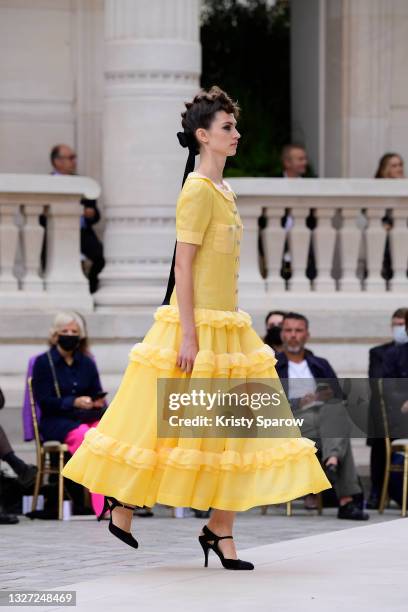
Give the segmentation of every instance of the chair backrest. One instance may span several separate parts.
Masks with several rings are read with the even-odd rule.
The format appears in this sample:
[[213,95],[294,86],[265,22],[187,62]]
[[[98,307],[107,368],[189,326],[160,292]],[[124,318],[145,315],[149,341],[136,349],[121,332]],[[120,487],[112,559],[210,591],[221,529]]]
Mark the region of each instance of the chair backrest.
[[379,377],[378,382],[378,387],[380,403],[381,413],[384,431],[384,439],[387,453],[390,452],[391,447],[391,443],[389,431],[389,423],[388,419],[387,408],[384,396],[384,392],[383,379]]
[[33,383],[32,385],[33,378],[30,376],[27,381],[29,393],[30,402],[32,417],[35,441],[36,445],[37,458],[37,462],[38,466],[41,456],[41,442],[38,423],[36,410],[36,406],[33,391]]
[[[33,376],[34,365],[39,355],[35,355],[30,357],[27,368],[27,372],[25,380],[25,385],[22,409],[22,420],[24,439],[26,441],[35,440],[34,431],[29,390],[28,385],[28,380],[30,376]],[[36,409],[37,421],[39,422],[41,418],[41,409],[36,402]]]

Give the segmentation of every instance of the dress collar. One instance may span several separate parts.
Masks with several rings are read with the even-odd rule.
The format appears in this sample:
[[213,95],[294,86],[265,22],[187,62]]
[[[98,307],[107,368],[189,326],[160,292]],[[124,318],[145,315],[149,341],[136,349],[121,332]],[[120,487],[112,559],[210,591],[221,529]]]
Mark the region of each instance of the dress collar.
[[191,178],[197,178],[202,179],[208,182],[222,195],[229,201],[234,202],[236,198],[236,195],[228,183],[224,179],[224,183],[228,186],[228,190],[224,190],[214,183],[210,178],[203,175],[197,172],[192,172],[188,174],[187,180]]

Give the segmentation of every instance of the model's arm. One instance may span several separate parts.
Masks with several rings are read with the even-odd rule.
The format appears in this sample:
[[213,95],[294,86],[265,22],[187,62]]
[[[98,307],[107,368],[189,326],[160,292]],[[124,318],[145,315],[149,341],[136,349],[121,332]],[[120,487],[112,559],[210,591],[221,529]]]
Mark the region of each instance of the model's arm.
[[198,350],[194,316],[194,300],[193,261],[198,249],[203,245],[204,237],[211,219],[213,203],[212,188],[205,184],[203,180],[197,181],[187,181],[178,199],[176,211],[176,226],[177,244],[175,264],[175,276],[176,292],[182,332],[181,344],[177,358],[177,365],[187,373],[191,373]]
[[191,373],[198,350],[198,343],[196,335],[194,311],[193,264],[194,258],[198,249],[198,245],[185,243],[181,242],[177,242],[175,266],[175,276],[176,292],[182,331],[182,339],[177,359],[177,366],[187,373]]

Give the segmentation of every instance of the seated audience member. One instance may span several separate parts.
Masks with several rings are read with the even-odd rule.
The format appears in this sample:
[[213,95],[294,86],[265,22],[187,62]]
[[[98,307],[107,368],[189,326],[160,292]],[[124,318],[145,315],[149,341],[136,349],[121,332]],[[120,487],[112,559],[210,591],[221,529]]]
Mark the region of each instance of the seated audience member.
[[384,357],[382,365],[382,373],[384,380],[384,391],[387,407],[389,434],[391,438],[408,438],[407,416],[408,410],[408,311],[405,312],[405,323],[402,329],[398,326],[397,336],[399,341],[387,351]]
[[281,332],[282,324],[285,313],[282,311],[272,311],[267,314],[265,320],[266,330],[266,334],[264,338],[264,342],[272,348],[276,353],[282,351],[282,347]]
[[[30,489],[34,485],[37,472],[37,467],[26,462],[16,455],[3,428],[0,425],[0,460],[8,464],[17,476],[17,480],[23,489]],[[3,507],[5,500],[3,496],[1,471],[0,474],[0,525],[5,524],[15,524],[19,522],[18,517],[5,511]],[[4,407],[5,401],[4,396],[0,388],[0,409]]]
[[[33,369],[33,387],[35,399],[41,411],[39,427],[43,440],[56,440],[66,443],[72,455],[82,442],[87,431],[98,424],[106,406],[95,361],[87,353],[87,339],[81,318],[75,312],[59,312],[55,318],[49,337],[50,349],[36,358]],[[103,505],[103,496],[91,493],[92,506],[97,515]]]
[[[90,292],[93,293],[98,289],[98,276],[104,267],[105,263],[103,252],[103,246],[101,242],[94,231],[93,226],[98,223],[101,217],[96,200],[82,199],[83,211],[80,222],[81,254],[86,258],[91,261],[91,266],[88,276]],[[61,144],[53,147],[50,154],[50,158],[53,169],[52,175],[75,175],[77,157],[74,151],[67,145]]]
[[[28,382],[29,378],[33,376],[33,371],[35,362],[39,354],[36,354],[29,358],[25,382],[25,387],[22,410],[22,417],[24,441],[30,441],[34,440],[34,431],[30,395]],[[85,338],[88,338],[88,332],[85,318],[77,311],[73,311],[76,316],[80,319]],[[37,420],[39,423],[41,416],[41,411],[36,401],[35,406],[37,416]],[[95,360],[91,352],[86,347],[85,354]]]
[[25,463],[21,458],[16,455],[3,428],[0,425],[0,460],[8,464],[13,470],[17,476],[18,481],[22,486],[24,488],[28,488],[34,485],[37,472],[37,467],[34,465]]
[[283,352],[277,354],[278,361],[276,365],[277,372],[287,390],[287,394],[295,417],[305,419],[301,428],[302,435],[314,440],[321,452],[323,465],[327,475],[335,490],[339,500],[338,519],[365,520],[369,518],[352,497],[361,497],[362,492],[353,458],[349,435],[350,425],[343,403],[343,395],[335,373],[327,360],[316,356],[304,347],[309,339],[309,326],[307,318],[297,313],[287,313],[284,318],[281,332],[283,347]]
[[370,380],[371,394],[368,418],[368,435],[367,444],[371,446],[370,461],[370,468],[371,488],[367,506],[373,509],[378,509],[383,484],[385,465],[385,449],[383,419],[381,413],[380,398],[378,384],[378,379],[383,378],[383,369],[385,364],[388,371],[389,365],[385,363],[390,349],[404,344],[408,342],[408,336],[405,327],[405,319],[408,313],[408,309],[404,308],[399,308],[393,314],[391,320],[392,340],[384,344],[373,347],[369,352],[369,364],[368,375]]
[[[3,428],[0,425],[0,460],[6,463],[10,466],[17,476],[17,481],[23,489],[30,490],[34,485],[37,472],[37,467],[26,463],[19,457],[15,453]],[[3,496],[1,472],[0,474],[0,525],[9,524],[15,524],[19,522],[19,520],[17,516],[4,510],[4,504],[6,500]]]

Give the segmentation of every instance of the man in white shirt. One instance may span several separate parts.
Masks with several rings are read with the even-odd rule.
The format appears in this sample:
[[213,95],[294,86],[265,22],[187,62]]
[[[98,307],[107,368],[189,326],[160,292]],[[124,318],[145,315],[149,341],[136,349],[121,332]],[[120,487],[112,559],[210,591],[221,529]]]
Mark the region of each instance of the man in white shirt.
[[299,313],[286,313],[283,320],[281,334],[283,351],[277,355],[278,362],[276,368],[282,383],[287,388],[287,394],[295,416],[303,417],[302,435],[315,441],[321,453],[323,466],[329,479],[333,485],[339,501],[338,518],[357,520],[368,520],[368,515],[355,502],[353,496],[362,496],[362,490],[355,467],[350,441],[351,425],[343,403],[343,395],[336,374],[326,359],[316,356],[304,347],[310,338],[308,319]]

